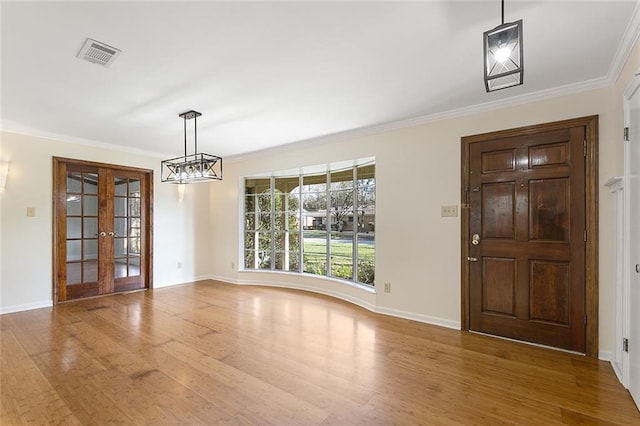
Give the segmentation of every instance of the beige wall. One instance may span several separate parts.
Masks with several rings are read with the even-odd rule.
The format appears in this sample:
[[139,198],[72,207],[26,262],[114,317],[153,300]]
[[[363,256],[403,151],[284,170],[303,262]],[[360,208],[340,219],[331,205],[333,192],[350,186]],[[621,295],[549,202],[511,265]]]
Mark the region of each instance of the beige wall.
[[[208,191],[206,187],[196,186],[187,188],[184,202],[179,204],[175,185],[160,183],[159,165],[160,159],[102,148],[4,132],[1,134],[0,157],[10,161],[10,170],[5,189],[0,191],[0,312],[4,312],[50,305],[52,300],[52,157],[56,156],[154,169],[154,278],[156,287],[186,282],[209,274],[210,268],[206,253],[208,228]],[[35,207],[36,217],[26,217],[26,207]],[[183,268],[177,269],[177,261],[183,262]]]
[[[334,137],[296,144],[225,162],[224,182],[188,186],[184,203],[178,204],[175,186],[159,183],[159,159],[96,147],[8,133],[1,133],[0,158],[12,161],[6,189],[0,193],[0,312],[51,304],[51,156],[59,156],[155,169],[154,258],[156,287],[178,283],[209,276],[233,282],[289,286],[335,295],[380,312],[453,327],[460,326],[460,218],[440,218],[440,205],[460,204],[460,137],[468,135],[597,114],[600,118],[600,207],[600,353],[606,357],[613,349],[614,330],[613,199],[603,185],[608,178],[622,174],[622,94],[632,75],[640,69],[640,47],[636,44],[628,63],[615,86],[464,116],[368,134]],[[241,178],[247,175],[360,158],[376,156],[377,198],[376,233],[376,283],[392,283],[392,293],[375,292],[336,281],[305,276],[239,271],[240,253]],[[26,218],[25,207],[36,207],[36,218]],[[184,263],[183,269],[176,269],[178,260]]]
[[[440,218],[440,205],[460,204],[460,140],[463,136],[591,115],[599,115],[599,144],[600,334],[601,357],[608,357],[613,350],[614,330],[613,199],[604,184],[610,177],[622,174],[621,126],[622,122],[620,87],[631,73],[627,65],[618,84],[608,87],[440,121],[357,136],[331,137],[308,143],[296,144],[227,162],[225,166],[225,181],[220,185],[211,185],[211,206],[217,212],[211,215],[211,236],[217,240],[211,247],[212,271],[216,277],[232,282],[290,286],[339,296],[377,311],[452,327],[460,327],[460,218]],[[391,282],[392,293],[372,293],[356,287],[330,280],[263,272],[243,272],[232,268],[241,258],[238,242],[241,236],[239,228],[241,176],[365,157],[376,156],[377,200],[376,225],[376,283]],[[640,49],[637,44],[631,58],[637,64]]]

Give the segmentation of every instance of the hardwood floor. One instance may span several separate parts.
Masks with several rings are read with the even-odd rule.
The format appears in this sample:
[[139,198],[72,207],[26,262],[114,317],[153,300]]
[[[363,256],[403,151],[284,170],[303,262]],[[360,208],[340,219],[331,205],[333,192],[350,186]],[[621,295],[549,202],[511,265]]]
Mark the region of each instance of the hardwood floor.
[[61,304],[56,307],[1,316],[0,424],[4,425],[25,424],[274,424],[278,425],[507,424],[640,424],[640,415],[630,397],[617,380],[609,364],[583,357],[376,314],[345,302],[315,294],[283,289],[229,285],[210,280],[193,284]]

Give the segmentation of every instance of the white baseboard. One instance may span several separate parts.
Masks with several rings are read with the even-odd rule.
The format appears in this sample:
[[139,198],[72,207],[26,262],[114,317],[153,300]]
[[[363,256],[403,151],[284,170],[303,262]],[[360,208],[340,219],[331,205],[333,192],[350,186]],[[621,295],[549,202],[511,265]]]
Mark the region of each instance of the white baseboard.
[[48,308],[53,306],[53,302],[50,300],[46,301],[43,301],[25,304],[8,306],[4,307],[0,307],[0,315],[31,310],[44,308]]
[[382,314],[401,318],[443,327],[457,330],[461,330],[461,325],[460,321],[454,321],[436,317],[409,312],[391,309],[382,307],[378,307],[375,312]]
[[603,350],[599,351],[598,356],[599,360],[612,362],[612,366],[614,358],[612,353],[608,351],[601,351]]

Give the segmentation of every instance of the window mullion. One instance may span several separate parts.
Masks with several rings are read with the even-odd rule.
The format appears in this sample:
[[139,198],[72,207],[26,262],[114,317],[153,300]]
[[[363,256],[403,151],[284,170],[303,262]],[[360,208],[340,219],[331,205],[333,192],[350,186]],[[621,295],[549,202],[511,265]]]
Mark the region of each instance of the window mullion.
[[327,175],[325,191],[326,195],[326,236],[326,276],[329,277],[331,276],[331,245],[330,247],[331,240],[331,199],[331,175],[329,171],[325,174]]
[[352,198],[352,215],[353,219],[352,234],[352,278],[354,282],[358,282],[358,277],[357,273],[358,269],[357,265],[358,255],[357,257],[358,245],[357,247],[358,240],[359,224],[357,215],[358,207],[357,166],[353,166],[353,181],[352,188],[353,186]]
[[299,249],[298,272],[301,273],[303,272],[304,241],[304,225],[302,221],[303,219],[303,176],[301,173],[299,176],[299,183],[298,187],[299,193],[299,199],[298,203],[299,207],[299,220],[298,218],[299,226]]
[[260,218],[259,213],[259,198],[257,194],[252,194],[254,209],[254,223],[252,233],[253,238],[254,254],[254,262],[253,268],[258,269],[260,264],[259,257],[260,253],[259,240],[259,222]]
[[270,207],[270,220],[271,224],[270,237],[270,269],[273,270],[275,269],[275,256],[276,252],[275,247],[276,246],[275,241],[275,177],[272,176],[270,179],[270,200],[271,198]]
[[281,213],[283,214],[284,225],[284,229],[283,233],[284,237],[283,244],[283,264],[282,269],[289,272],[289,234],[290,236],[289,227],[289,197],[285,187],[285,190],[281,190],[284,206]]

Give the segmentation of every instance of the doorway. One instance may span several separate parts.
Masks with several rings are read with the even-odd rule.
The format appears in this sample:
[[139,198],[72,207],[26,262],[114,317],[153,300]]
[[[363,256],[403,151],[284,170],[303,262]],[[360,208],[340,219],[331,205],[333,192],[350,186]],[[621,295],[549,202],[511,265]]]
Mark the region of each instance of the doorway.
[[597,220],[597,116],[582,118],[466,137],[462,137],[462,198],[464,202],[462,221],[462,323],[464,329],[579,352],[595,358],[598,354]]
[[54,303],[119,292],[149,288],[152,281],[151,246],[152,242],[151,225],[153,171],[99,163],[54,157],[53,161],[54,205],[54,274]]

